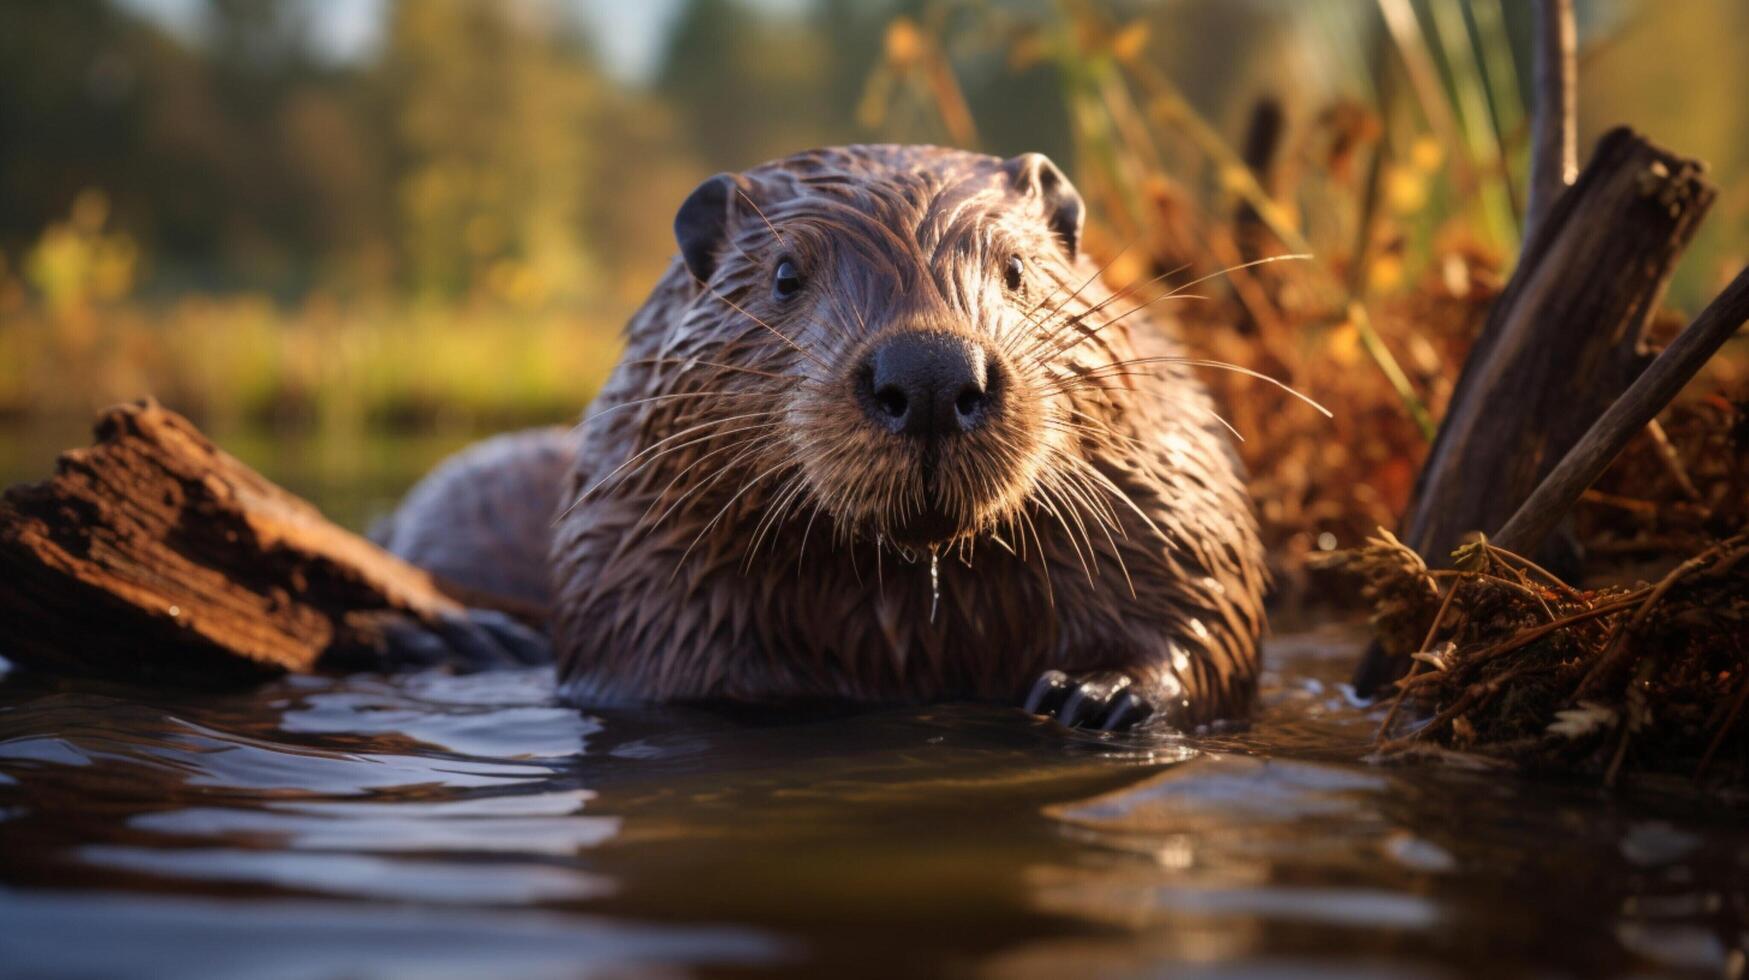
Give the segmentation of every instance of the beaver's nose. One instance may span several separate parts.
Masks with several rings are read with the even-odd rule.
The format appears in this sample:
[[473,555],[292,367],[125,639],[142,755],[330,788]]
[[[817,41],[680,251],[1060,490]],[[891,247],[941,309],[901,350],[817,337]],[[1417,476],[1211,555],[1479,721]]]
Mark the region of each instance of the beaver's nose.
[[970,432],[983,422],[992,408],[995,380],[993,359],[971,339],[940,332],[907,331],[896,334],[877,346],[864,365],[862,394],[865,409],[875,422],[892,432],[924,437]]

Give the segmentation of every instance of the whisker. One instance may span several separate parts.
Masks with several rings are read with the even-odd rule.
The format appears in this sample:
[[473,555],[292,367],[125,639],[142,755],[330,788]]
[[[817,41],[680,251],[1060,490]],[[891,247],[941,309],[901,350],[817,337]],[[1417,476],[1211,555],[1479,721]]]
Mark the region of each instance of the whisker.
[[[1132,236],[1112,257],[1078,285],[1076,289],[1052,308],[1045,318],[1047,320],[1068,304],[1072,302],[1090,285],[1101,278],[1110,267],[1130,249],[1136,239]],[[1063,284],[1059,284],[1024,315],[1021,321],[1023,325],[1042,325],[1043,320],[1034,324],[1034,316],[1049,303],[1063,289]],[[1002,346],[1003,352],[1013,357],[1013,352],[1005,342]],[[1024,336],[1022,332],[1017,329],[1016,336]]]
[[[641,458],[674,440],[710,427],[736,421],[778,415],[776,411],[763,411],[704,422],[687,428],[663,438],[630,457],[579,495],[576,500],[553,520],[554,525],[569,515],[574,509],[627,467],[631,466]],[[712,434],[684,445],[690,445],[716,437],[746,430],[738,428]],[[779,424],[772,422],[747,428],[755,428]],[[672,447],[677,449],[685,446]]]
[[1052,430],[1087,439],[1095,444],[1109,449],[1135,452],[1146,451],[1147,445],[1133,436],[1117,433],[1105,427],[1080,423],[1064,418],[1045,418],[1040,424]]
[[773,493],[765,509],[766,513],[756,528],[742,565],[742,575],[749,570],[768,534],[775,540],[774,531],[794,502],[806,488],[805,474],[799,469]]
[[771,233],[785,248],[789,247],[787,242],[765,214],[746,192],[737,186],[736,194],[750,206],[761,219]]
[[670,582],[677,574],[695,548],[733,506],[738,501],[750,490],[761,482],[768,476],[791,464],[787,459],[764,471],[748,482],[736,492],[699,532],[681,555],[670,575]]
[[[1127,540],[1127,532],[1118,520],[1117,515],[1102,500],[1095,504],[1090,500],[1089,505],[1095,507],[1096,511],[1108,515],[1109,519],[1102,517],[1099,522],[1102,533],[1111,549],[1112,556],[1117,563],[1131,597],[1136,598],[1135,586],[1123,557],[1121,549],[1111,534],[1114,529]],[[1074,478],[1082,488],[1080,492],[1086,500],[1090,492],[1084,477],[1076,468],[1072,467],[1065,472],[1065,478]],[[1072,464],[1081,462],[1071,459]]]
[[743,366],[705,360],[693,357],[670,357],[659,357],[630,359],[625,362],[631,364],[672,364],[689,365],[696,364],[726,370],[752,374],[776,380],[809,382],[819,384],[814,379],[806,377],[797,378],[791,375],[774,372],[763,371]]
[[[656,521],[648,525],[648,530],[658,526],[682,503],[695,493],[711,485],[718,479],[732,471],[732,466],[759,448],[759,443],[753,439],[733,440],[728,446],[707,452],[688,463],[669,482],[647,508],[637,524],[633,524],[633,531],[644,526],[644,520],[650,511],[660,504],[663,496],[687,474],[719,451],[740,447],[744,450],[712,476],[685,491]],[[670,449],[646,462],[644,466],[653,465],[659,457],[689,446],[707,442],[719,435],[712,434]],[[743,432],[770,426],[758,426],[734,430],[734,432]],[[641,466],[638,472],[645,468]]]
[[[1270,256],[1223,268],[1174,287],[1161,295],[1140,304],[1100,325],[1094,332],[1100,330],[1162,300],[1183,296],[1185,290],[1230,273],[1281,261],[1308,260],[1313,257],[1305,252],[1284,255]],[[1094,314],[1131,290],[1127,288],[1080,314],[1075,319],[1081,319]],[[1078,342],[1056,352],[1053,356],[1059,356],[1083,341]],[[1160,276],[1148,281],[1144,286],[1157,282],[1166,276]]]
[[[765,410],[719,418],[713,418],[687,427],[663,437],[630,457],[586,491],[583,496],[588,497],[627,467],[637,463],[642,459],[659,450],[666,452],[663,447],[679,439],[710,428],[753,419],[776,417],[781,413],[775,410]],[[740,427],[719,431],[670,448],[677,449],[723,435],[731,434],[778,423],[760,423],[756,426]]]
[[[1098,367],[1080,376],[1084,378],[1101,376],[1112,369],[1125,368],[1154,363],[1170,363],[1226,370],[1269,383],[1298,399],[1328,418],[1333,418],[1333,413],[1315,400],[1276,378],[1229,362],[1208,359],[1176,356],[1155,356],[1129,359]],[[1137,372],[1134,376],[1153,376],[1152,372]]]
[[[1054,609],[1054,589],[1049,567],[1049,557],[1031,514],[1027,509],[1024,508],[1018,513],[1034,546],[1031,550],[1038,554],[1042,576],[1046,588],[1047,606]],[[1020,528],[1023,524],[1017,523],[1015,528]],[[1026,550],[1023,542],[1023,552]]]
[[[797,569],[798,577],[802,574],[806,548],[812,528],[822,509],[818,501],[813,501],[811,514],[805,527],[798,547],[797,560]],[[854,569],[854,558],[852,563]]]
[[741,399],[755,397],[769,397],[766,393],[749,391],[744,392],[726,391],[705,391],[701,392],[676,392],[644,397],[613,405],[594,412],[578,423],[578,427],[590,421],[626,409],[659,402],[684,399],[713,397],[727,399]]
[[1142,520],[1145,526],[1170,547],[1172,540],[1134,500],[1122,488],[1118,486],[1096,467],[1081,460],[1073,460],[1083,468],[1088,477],[1104,488],[1120,502],[1124,504]]
[[1092,487],[1075,464],[1082,464],[1081,460],[1053,447],[1051,450],[1054,454],[1067,460],[1071,466],[1062,475],[1066,483],[1072,481],[1079,498],[1093,515],[1100,521],[1116,529],[1121,536],[1127,537],[1125,530],[1121,527],[1116,512],[1102,500],[1097,499],[1089,491]]
[[811,352],[801,346],[788,336],[732,301],[712,287],[706,284],[704,288],[713,296],[780,339],[793,350],[816,363],[823,369],[830,371],[830,367]]
[[[1082,344],[1098,336],[1107,328],[1132,314],[1166,300],[1200,301],[1209,299],[1207,295],[1175,292],[1168,292],[1154,298],[1090,327],[1085,325],[1085,317],[1089,314],[1079,314],[1066,320],[1064,328],[1056,331],[1057,337],[1067,332],[1067,327],[1071,326],[1080,331],[1080,335],[1069,342],[1060,345],[1041,356],[1034,357],[1035,362],[1043,363],[1048,360],[1060,358],[1073,351]],[[1109,344],[1104,348],[1110,350]]]
[[1315,257],[1309,253],[1292,253],[1265,257],[1226,267],[1180,285],[1174,288],[1174,293],[1231,273],[1283,261],[1309,261]]
[[[643,530],[647,532],[657,528],[689,498],[712,485],[723,476],[731,472],[740,461],[755,452],[760,447],[757,440],[750,438],[732,441],[726,445],[702,454],[689,463],[654,496],[651,503],[633,526],[632,531]],[[652,523],[648,517],[667,497],[670,492],[686,475],[709,459],[721,453],[739,448],[739,453],[718,469],[717,473],[682,492],[680,496],[672,501]]]
[[1247,441],[1235,426],[1219,413],[1212,405],[1200,407],[1238,441],[1242,443]]
[[[1078,313],[1066,317],[1054,328],[1045,335],[1043,342],[1054,340],[1067,326],[1080,322],[1140,289],[1158,283],[1187,269],[1189,265],[1185,263],[1151,278],[1124,286],[1107,297]],[[1023,356],[1031,356],[1043,343],[1038,343],[1023,352]],[[1053,315],[1067,305],[1070,300],[1066,300],[1053,310]]]
[[1086,526],[1080,516],[1083,512],[1093,518],[1095,524],[1105,523],[1107,513],[1115,522],[1115,514],[1110,512],[1109,507],[1097,504],[1086,495],[1086,490],[1072,481],[1073,469],[1068,469],[1054,474],[1055,481],[1060,500],[1066,504],[1078,505],[1079,509],[1075,514],[1076,522],[1081,528],[1091,553],[1097,553],[1087,533]]
[[1059,509],[1048,484],[1040,483],[1036,485],[1037,497],[1046,510],[1058,521],[1090,584],[1095,582],[1086,557],[1082,552],[1081,547],[1067,521]]

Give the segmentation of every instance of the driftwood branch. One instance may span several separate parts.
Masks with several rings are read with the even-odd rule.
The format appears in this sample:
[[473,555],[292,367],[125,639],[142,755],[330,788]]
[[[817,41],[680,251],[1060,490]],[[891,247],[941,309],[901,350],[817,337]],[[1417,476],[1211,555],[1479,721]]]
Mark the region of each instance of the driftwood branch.
[[1524,238],[1529,239],[1546,218],[1555,201],[1577,177],[1577,33],[1572,0],[1537,0],[1534,73],[1533,134]]
[[1624,128],[1606,134],[1579,180],[1555,205],[1526,246],[1521,260],[1472,349],[1418,481],[1404,541],[1430,561],[1440,564],[1468,533],[1500,527],[1595,420],[1625,390],[1646,364],[1640,345],[1644,327],[1658,307],[1674,266],[1716,194],[1698,162],[1677,157]]
[[1623,395],[1613,403],[1557,465],[1492,540],[1497,546],[1523,555],[1533,552],[1586,488],[1590,487],[1628,443],[1667,405],[1721,347],[1749,318],[1749,268],[1745,268],[1717,298],[1646,368]]
[[19,665],[72,673],[209,685],[247,683],[279,672],[312,670],[324,658],[341,655],[365,660],[382,647],[383,631],[410,620],[428,624],[463,611],[458,592],[359,537],[326,521],[315,509],[216,448],[187,421],[149,401],[111,409],[97,422],[95,446],[63,453],[51,480],[10,488],[0,500],[0,650]]

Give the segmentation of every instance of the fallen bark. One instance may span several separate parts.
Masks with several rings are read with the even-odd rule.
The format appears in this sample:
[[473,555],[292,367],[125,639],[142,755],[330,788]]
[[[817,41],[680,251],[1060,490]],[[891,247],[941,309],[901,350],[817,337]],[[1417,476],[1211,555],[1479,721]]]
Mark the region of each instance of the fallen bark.
[[251,683],[278,673],[311,671],[330,657],[365,662],[385,649],[387,630],[464,615],[469,597],[323,518],[318,511],[215,447],[190,422],[149,400],[108,410],[97,421],[94,446],[62,453],[52,479],[6,490],[0,511],[0,652],[18,665],[54,672],[214,686]]

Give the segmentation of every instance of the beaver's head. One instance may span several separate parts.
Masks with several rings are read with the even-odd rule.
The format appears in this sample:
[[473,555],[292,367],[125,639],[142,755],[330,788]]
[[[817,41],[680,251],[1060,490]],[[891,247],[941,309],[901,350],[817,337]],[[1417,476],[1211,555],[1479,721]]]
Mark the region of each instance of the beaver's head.
[[[676,400],[655,437],[672,438],[702,424],[744,434],[717,446],[705,473],[734,472],[722,487],[761,487],[773,519],[824,514],[844,533],[911,546],[945,544],[991,532],[1018,518],[1029,500],[1047,508],[1091,491],[1084,442],[1100,428],[1079,409],[1075,380],[1115,360],[1105,338],[1089,337],[1089,289],[1090,271],[1078,259],[1084,207],[1078,194],[1054,163],[1037,153],[1004,160],[968,153],[896,147],[856,147],[805,154],[740,174],[721,174],[701,184],[680,207],[675,223],[681,254],[699,290],[664,352],[666,364],[685,363],[694,380],[663,385]],[[701,404],[684,402],[686,387],[708,395]]]

